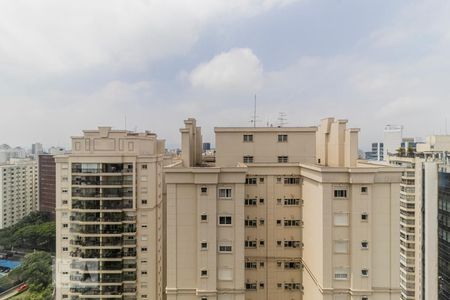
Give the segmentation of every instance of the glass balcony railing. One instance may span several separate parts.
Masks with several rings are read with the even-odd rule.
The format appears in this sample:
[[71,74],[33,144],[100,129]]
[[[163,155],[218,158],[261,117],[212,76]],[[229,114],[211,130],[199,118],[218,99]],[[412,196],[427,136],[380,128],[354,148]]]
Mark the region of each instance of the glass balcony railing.
[[118,164],[114,163],[72,163],[72,173],[85,173],[89,174],[102,173],[133,173],[133,164],[131,163]]
[[72,209],[100,209],[100,201],[96,200],[80,201],[82,200],[73,200],[72,203]]

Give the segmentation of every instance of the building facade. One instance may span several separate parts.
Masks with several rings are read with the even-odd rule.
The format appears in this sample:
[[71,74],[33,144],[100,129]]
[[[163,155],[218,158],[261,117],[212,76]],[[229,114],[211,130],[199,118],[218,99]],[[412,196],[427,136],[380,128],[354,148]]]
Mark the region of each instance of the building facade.
[[400,146],[402,141],[403,133],[403,126],[399,125],[386,125],[384,129],[384,135],[383,139],[384,149],[383,157],[386,159],[389,154],[395,154]]
[[56,200],[55,173],[56,167],[55,160],[53,155],[46,155],[42,154],[38,156],[38,172],[39,190],[39,194],[38,198],[39,205],[38,210],[49,214],[54,217],[55,216]]
[[11,159],[10,163],[0,165],[0,229],[16,224],[21,219],[30,213],[30,212],[38,210],[38,174],[36,161],[19,159]]
[[[401,300],[415,300],[438,299],[438,283],[436,275],[438,272],[436,259],[438,254],[438,222],[438,185],[446,181],[439,181],[437,168],[448,160],[446,151],[450,151],[450,136],[431,136],[426,138],[426,143],[417,144],[417,149],[413,154],[405,152],[403,154],[389,155],[388,160],[391,165],[403,167],[402,179],[400,187],[400,276]],[[428,164],[432,171],[426,172]],[[430,286],[430,282],[434,282],[434,287]]]
[[383,161],[384,159],[384,144],[379,142],[375,143],[372,143],[371,147],[372,147],[370,152],[366,152],[365,154],[365,158],[368,160]]
[[167,187],[167,299],[287,299],[366,300],[399,299],[399,240],[398,197],[401,172],[395,168],[357,161],[358,152],[357,141],[358,130],[346,128],[347,120],[323,119],[319,127],[277,128],[216,128],[216,153],[215,164],[205,164],[198,153],[201,148],[201,132],[193,119],[187,120],[182,131],[182,161],[165,168]]
[[83,136],[72,138],[72,153],[56,157],[56,228],[57,232],[56,255],[56,299],[161,299],[165,287],[164,276],[164,247],[163,228],[164,216],[162,171],[164,156],[164,141],[158,140],[156,134],[148,132],[139,133],[117,130],[113,130],[109,127],[99,127],[98,130],[85,131]]

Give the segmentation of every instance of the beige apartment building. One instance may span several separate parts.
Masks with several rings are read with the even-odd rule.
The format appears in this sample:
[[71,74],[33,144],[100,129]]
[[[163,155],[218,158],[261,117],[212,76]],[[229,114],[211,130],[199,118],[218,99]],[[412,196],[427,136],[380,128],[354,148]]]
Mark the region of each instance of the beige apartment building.
[[137,133],[120,130],[113,130],[109,127],[99,127],[98,130],[86,130],[82,136],[72,138],[72,153],[64,155],[56,156],[56,221],[57,227],[56,270],[56,299],[161,299],[165,288],[164,273],[163,183],[162,172],[164,157],[164,141],[157,139],[157,135],[149,132]]
[[319,127],[272,128],[216,128],[216,152],[215,163],[206,163],[201,156],[201,132],[194,119],[188,119],[182,131],[182,160],[164,168],[167,191],[167,300],[245,299],[382,300],[399,299],[399,210],[398,195],[400,191],[401,170],[387,166],[357,161],[358,129],[346,129],[346,121],[329,118],[321,121]]
[[38,178],[37,163],[35,160],[25,159],[10,159],[9,163],[0,164],[0,229],[14,225],[29,213],[38,209]]

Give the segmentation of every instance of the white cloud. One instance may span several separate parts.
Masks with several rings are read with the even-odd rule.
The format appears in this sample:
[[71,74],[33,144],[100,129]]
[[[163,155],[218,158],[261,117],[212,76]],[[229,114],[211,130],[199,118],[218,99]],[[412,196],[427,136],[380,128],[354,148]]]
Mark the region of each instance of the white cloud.
[[263,79],[263,68],[262,64],[250,48],[237,48],[217,55],[209,61],[198,66],[189,74],[189,80],[193,87],[197,87],[219,91],[228,91],[231,93],[242,91],[248,91],[250,94],[257,91],[262,87]]
[[263,12],[274,7],[282,6],[293,1],[285,0],[199,0],[193,1],[171,0],[158,1],[144,0],[113,0],[103,1],[81,0],[77,1],[63,0],[46,0],[36,1],[14,0],[0,1],[0,71],[17,72],[37,71],[42,72],[64,72],[102,66],[123,69],[143,68],[160,59],[187,53],[196,42],[202,30],[210,23],[225,17],[234,18],[249,16]]

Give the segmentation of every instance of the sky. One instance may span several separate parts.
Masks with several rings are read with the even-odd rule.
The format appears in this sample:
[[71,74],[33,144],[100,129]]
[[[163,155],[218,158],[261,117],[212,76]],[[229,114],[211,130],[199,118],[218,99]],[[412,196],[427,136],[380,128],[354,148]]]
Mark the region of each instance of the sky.
[[214,141],[213,127],[218,126],[251,126],[255,94],[257,101],[257,126],[278,125],[279,113],[286,113],[286,126],[314,126],[325,116],[349,120],[349,126],[360,128],[360,148],[367,149],[370,143],[382,140],[384,124],[403,124],[405,136],[419,137],[446,132],[446,120],[450,114],[450,3],[445,0],[410,1],[398,0],[364,1],[356,0],[128,0],[1,0],[0,8],[0,143],[29,147],[34,142],[42,142],[44,147],[69,145],[71,136],[81,135],[82,130],[106,126],[121,129],[156,132],[171,148],[179,145],[179,130],[187,117],[194,117],[202,128],[205,141]]

